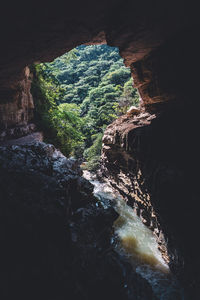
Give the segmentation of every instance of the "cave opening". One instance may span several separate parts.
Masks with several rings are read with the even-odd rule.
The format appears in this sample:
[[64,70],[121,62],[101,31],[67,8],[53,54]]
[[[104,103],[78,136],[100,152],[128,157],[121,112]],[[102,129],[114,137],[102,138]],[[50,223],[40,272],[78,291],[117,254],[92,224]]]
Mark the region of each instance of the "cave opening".
[[[133,270],[148,282],[157,297],[167,299],[175,294],[181,298],[182,290],[176,278],[171,273],[168,265],[169,259],[165,242],[163,237],[161,252],[155,232],[158,224],[152,226],[144,225],[147,221],[140,216],[141,208],[137,217],[136,210],[125,204],[126,197],[122,198],[120,194],[108,193],[104,191],[109,187],[99,182],[101,175],[101,162],[102,140],[106,128],[115,120],[121,118],[125,120],[141,114],[141,119],[153,120],[156,116],[146,113],[140,106],[141,100],[138,90],[133,87],[133,81],[130,68],[126,68],[117,48],[103,44],[99,45],[82,45],[77,47],[49,63],[36,64],[31,67],[33,78],[31,92],[35,100],[35,120],[38,127],[44,134],[44,141],[55,145],[65,156],[80,162],[83,173],[83,177],[90,181],[98,189],[93,193],[98,200],[95,206],[113,210],[120,216],[112,224],[111,246],[121,257],[131,263]],[[131,284],[125,281],[124,287],[131,289]],[[141,120],[136,118],[134,126]],[[139,195],[145,198],[147,195]],[[151,220],[151,216],[146,218]]]
[[133,87],[133,81],[130,68],[125,67],[123,60],[119,53],[119,49],[115,47],[111,47],[106,44],[99,45],[82,45],[75,48],[50,63],[35,64],[31,68],[34,76],[33,77],[31,92],[35,101],[35,119],[39,128],[44,134],[44,140],[53,144],[63,152],[67,157],[72,156],[82,161],[82,168],[95,172],[100,168],[100,160],[103,134],[107,126],[117,118],[129,112],[138,112],[140,97],[137,88]]
[[[130,69],[125,68],[116,48],[109,47],[105,45],[86,46],[82,45],[61,57],[50,63],[37,64],[30,68],[33,75],[31,92],[35,101],[35,120],[39,130],[44,132],[45,141],[54,145],[69,157],[73,156],[77,159],[83,160],[82,168],[96,173],[100,166],[101,142],[105,128],[116,119],[125,115],[133,117],[138,114],[139,94],[132,86],[132,81]],[[157,297],[166,299],[170,297],[182,299],[182,289],[174,277],[168,274],[168,268],[159,251],[157,242],[151,231],[144,228],[142,223],[128,206],[124,206],[122,201],[116,212],[120,216],[114,224],[115,233],[121,241],[122,246],[116,245],[117,261],[116,266],[120,263],[121,253],[126,258],[139,260],[140,264],[135,267],[136,273],[127,271],[126,262],[121,264],[125,271],[125,279],[120,279],[122,294],[131,292],[132,283],[127,281],[129,276],[135,277],[138,273],[141,279],[148,283],[147,292],[150,285]],[[75,243],[69,251],[69,255],[75,260],[73,253],[74,248],[82,258],[78,258],[79,264],[86,264],[84,272],[74,285],[79,285],[83,288],[83,278],[87,273],[88,279],[91,274],[87,270],[88,265],[87,256],[84,251],[90,251],[90,247],[95,249],[95,243],[99,243],[98,250],[110,251],[110,242],[106,240],[110,236],[110,232],[104,235],[103,230],[103,239],[97,239],[97,232],[93,232],[93,240],[88,243],[84,240],[88,238],[88,225],[91,221],[82,220],[83,216],[79,216],[79,208],[84,204],[75,203],[73,209],[77,209],[72,217],[69,217],[71,227],[68,233],[72,235],[72,244]],[[30,156],[31,170],[38,172],[37,161],[38,149],[32,145]],[[76,202],[80,198],[84,202],[79,194],[80,184],[75,185],[70,182],[71,187],[68,191],[69,200],[73,197]],[[113,222],[116,218],[113,214],[112,207],[108,206],[110,223],[104,230],[113,230]],[[87,281],[86,293],[91,293],[89,299],[94,297],[95,284],[91,286]],[[102,213],[90,207],[87,212],[90,220],[94,215]],[[100,200],[95,203],[99,210],[106,200],[101,198],[103,190],[101,190]],[[105,263],[108,259],[107,273],[112,269],[109,256],[105,256]],[[154,115],[147,114],[141,118],[147,118],[148,122],[144,125],[149,124]],[[95,256],[91,262],[99,264],[93,249],[90,254]],[[44,158],[54,149],[46,147]],[[131,232],[137,228],[143,228],[134,236]],[[50,217],[47,224],[51,226],[55,223]],[[51,167],[44,170],[44,175],[49,174]],[[100,54],[96,55],[89,53],[92,49]],[[36,202],[38,196],[32,192],[32,196]],[[120,277],[115,276],[115,288]],[[86,226],[86,233],[82,232],[81,226]],[[106,221],[106,211],[101,222]],[[76,265],[76,270],[80,273],[80,267]],[[59,226],[54,233],[63,229]],[[84,52],[82,61],[80,51]],[[79,295],[83,295],[84,291],[80,290]],[[44,234],[46,234],[46,225],[44,225]],[[37,181],[37,188],[42,189]],[[65,263],[71,266],[71,262],[67,261]],[[40,196],[43,202],[43,191]],[[142,235],[146,239],[139,240]],[[53,165],[53,171],[58,167]],[[55,254],[50,251],[50,257]],[[72,276],[68,270],[67,276]],[[79,250],[80,246],[86,250]],[[57,154],[54,154],[53,163]],[[17,156],[16,161],[22,158]],[[98,64],[100,71],[96,70]],[[25,185],[30,184],[26,181],[25,179]],[[27,186],[22,187],[27,191]],[[105,239],[107,244],[104,249]],[[125,186],[130,185],[126,181]],[[149,215],[147,219],[153,219]],[[53,284],[54,278],[50,278]],[[108,288],[112,291],[112,285]],[[57,159],[61,159],[58,154]],[[66,207],[59,198],[63,206]],[[66,289],[70,290],[69,285]],[[155,273],[155,265],[157,269]],[[61,264],[58,258],[58,263]],[[105,293],[105,288],[102,293]]]
[[[93,200],[90,185],[83,180],[72,161],[64,159],[53,146],[38,142],[27,144],[27,135],[35,131],[35,125],[33,119],[33,103],[30,91],[31,79],[27,66],[37,61],[43,62],[52,60],[65,52],[84,43],[101,43],[106,41],[109,45],[118,47],[126,65],[131,67],[135,84],[139,88],[146,111],[157,115],[154,119],[147,115],[133,124],[133,118],[122,123],[114,123],[115,128],[110,127],[104,140],[104,173],[129,199],[131,206],[150,227],[157,229],[155,212],[165,237],[170,254],[170,268],[180,279],[186,293],[182,298],[198,300],[200,292],[200,248],[197,242],[199,231],[199,110],[197,109],[199,102],[199,31],[199,8],[190,1],[154,1],[153,5],[148,1],[90,1],[73,2],[60,5],[30,1],[29,5],[22,5],[18,1],[14,7],[7,1],[2,5],[0,63],[0,139],[2,143],[0,149],[0,175],[1,247],[3,251],[1,268],[3,299],[37,299],[62,300],[67,298],[74,299],[164,299],[155,296],[146,281],[136,274],[128,274],[128,286],[123,274],[125,264],[110,249],[110,244],[106,243],[111,219],[113,224],[116,215],[107,209],[104,215],[99,207],[88,207]],[[91,210],[93,215],[89,228],[84,222]],[[24,137],[24,145],[13,139]],[[175,293],[170,299],[176,300],[181,298]],[[94,240],[92,250],[91,235]],[[125,244],[129,248],[129,238]]]

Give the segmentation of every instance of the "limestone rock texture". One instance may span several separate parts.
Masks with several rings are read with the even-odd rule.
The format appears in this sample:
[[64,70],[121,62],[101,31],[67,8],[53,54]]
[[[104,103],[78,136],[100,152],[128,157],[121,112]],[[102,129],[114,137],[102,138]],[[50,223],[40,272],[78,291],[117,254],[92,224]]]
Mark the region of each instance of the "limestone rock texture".
[[[11,4],[8,0],[1,5],[0,18],[1,41],[0,54],[0,97],[1,135],[7,139],[5,130],[29,125],[32,121],[32,111],[33,107],[30,91],[30,83],[27,67],[33,63],[50,61],[69,50],[80,44],[95,44],[107,42],[111,46],[118,47],[126,65],[131,67],[134,83],[139,90],[142,100],[141,106],[147,115],[129,116],[118,121],[108,128],[104,140],[103,158],[105,175],[129,195],[129,200],[136,209],[140,198],[142,207],[150,203],[157,217],[142,217],[146,220],[159,223],[169,246],[173,268],[179,272],[188,293],[188,299],[199,300],[200,267],[199,224],[199,169],[200,165],[199,146],[199,55],[200,51],[199,34],[199,10],[196,1],[162,1],[134,0],[70,1],[66,3],[31,0],[25,5],[17,1]],[[143,209],[142,215],[148,214],[153,211]],[[27,184],[31,182],[27,178]]]

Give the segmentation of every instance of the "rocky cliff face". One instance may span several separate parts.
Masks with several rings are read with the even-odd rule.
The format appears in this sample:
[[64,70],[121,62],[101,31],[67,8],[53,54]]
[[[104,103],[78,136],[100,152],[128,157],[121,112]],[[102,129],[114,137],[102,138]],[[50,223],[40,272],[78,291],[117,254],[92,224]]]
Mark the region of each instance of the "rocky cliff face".
[[158,229],[158,224],[150,199],[150,195],[145,184],[145,179],[142,173],[142,169],[134,155],[131,155],[132,152],[140,154],[141,140],[140,134],[136,133],[135,132],[142,127],[150,125],[152,121],[156,116],[146,112],[142,112],[134,116],[127,114],[121,117],[107,127],[103,138],[102,161],[102,168],[103,174],[121,194],[127,198],[129,205],[133,206],[137,214],[139,214],[145,224],[155,231]]
[[[195,186],[191,189],[191,182],[197,173],[191,173],[195,170],[192,157],[189,166],[186,161],[183,164],[185,151],[190,146],[185,144],[185,136],[181,134],[181,130],[185,129],[184,118],[182,124],[177,124],[177,112],[157,115],[148,113],[144,111],[137,115],[126,115],[119,118],[107,128],[103,139],[102,162],[102,170],[103,174],[120,193],[127,199],[129,204],[141,218],[145,224],[153,230],[160,240],[161,249],[165,255],[165,247],[162,246],[163,242],[167,247],[169,252],[171,267],[180,277],[184,282],[186,289],[191,289],[189,293],[192,293],[192,299],[198,299],[199,261],[199,247],[195,242],[195,246],[192,245],[198,234],[198,210],[196,204],[198,193]],[[193,210],[195,206],[197,210]]]
[[0,141],[11,138],[14,138],[22,136],[34,131],[35,125],[31,123],[33,116],[33,111],[34,107],[33,100],[32,96],[30,92],[31,84],[30,72],[28,67],[26,67],[23,72],[22,79],[18,81],[16,85],[11,89],[9,91],[5,91],[1,93],[1,98],[2,100],[0,104]]

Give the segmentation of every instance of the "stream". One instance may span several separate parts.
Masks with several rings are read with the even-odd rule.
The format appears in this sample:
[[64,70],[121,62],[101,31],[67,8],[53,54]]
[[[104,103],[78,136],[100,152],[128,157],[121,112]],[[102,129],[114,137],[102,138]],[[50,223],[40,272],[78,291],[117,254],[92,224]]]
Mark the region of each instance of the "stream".
[[170,271],[168,264],[164,260],[159,250],[156,238],[152,231],[144,225],[138,216],[134,212],[132,208],[126,204],[126,203],[119,194],[113,192],[113,189],[107,184],[98,181],[94,175],[87,171],[83,171],[83,177],[90,181],[94,187],[94,194],[99,200],[104,209],[108,209],[111,205],[115,209],[119,216],[113,225],[113,234],[110,241],[115,250],[131,264],[133,271],[139,274],[145,279],[146,279],[151,286],[154,293],[159,300],[184,300],[183,291],[178,281]]

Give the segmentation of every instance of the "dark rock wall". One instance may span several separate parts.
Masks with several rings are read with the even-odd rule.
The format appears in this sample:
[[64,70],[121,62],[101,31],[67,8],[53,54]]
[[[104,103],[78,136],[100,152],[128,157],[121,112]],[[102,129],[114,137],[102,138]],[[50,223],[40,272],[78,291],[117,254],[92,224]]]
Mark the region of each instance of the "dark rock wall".
[[166,42],[139,61],[136,62],[130,65],[132,70],[135,86],[138,87],[146,109],[150,111],[162,111],[165,106],[171,105],[174,112],[177,108],[182,114],[186,107],[188,117],[190,117],[190,113],[194,113],[194,107],[198,105],[198,72],[199,60],[198,55],[200,48],[200,44],[195,42],[198,32],[198,28],[188,28],[177,34],[176,34],[166,40]]
[[1,278],[1,299],[10,300],[14,298],[18,299],[59,300],[69,299],[74,300],[111,299],[141,299],[145,300],[156,299],[148,282],[132,270],[131,266],[116,253],[110,242],[113,221],[119,216],[112,207],[105,209],[100,205],[93,195],[93,187],[87,180],[80,176],[82,173],[75,159],[68,159],[52,146],[39,142],[29,143],[29,144],[0,147],[0,214],[1,224],[0,228],[1,256],[0,260],[1,266],[0,272]]
[[1,95],[0,110],[0,140],[2,140],[15,137],[19,137],[27,134],[33,131],[35,127],[31,122],[33,118],[34,105],[32,96],[30,92],[31,84],[31,79],[30,72],[27,66],[23,71],[23,76],[21,80],[17,82],[16,86],[12,89],[2,91]]
[[[178,112],[165,112],[157,116],[144,112],[134,117],[124,116],[117,120],[107,128],[103,139],[104,146],[102,152],[102,171],[104,176],[110,181],[113,186],[119,190],[124,197],[128,199],[129,203],[147,226],[151,228],[159,238],[160,244],[164,243],[168,248],[172,270],[179,276],[184,283],[185,288],[193,299],[198,299],[199,295],[200,262],[199,255],[200,248],[197,242],[199,229],[199,204],[198,200],[199,196],[198,185],[199,159],[196,152],[198,147],[192,137],[193,132],[188,138],[185,134],[188,130],[186,120],[186,116],[179,117]],[[164,255],[166,254],[165,249],[161,247]]]
[[[69,238],[70,234],[68,228],[69,218],[76,206],[81,207],[92,197],[92,187],[87,181],[80,177],[81,171],[72,160],[68,160],[58,151],[53,146],[38,142],[31,145],[0,147],[0,165],[1,229],[1,279],[1,295],[2,299],[11,299],[15,297],[23,299],[63,299],[65,293],[65,289],[68,284],[67,276],[67,264],[70,259],[70,247]],[[73,205],[70,203],[73,199]]]
[[[200,162],[199,155],[200,150],[197,136],[199,135],[199,86],[198,81],[199,59],[198,55],[199,45],[196,41],[198,29],[189,27],[183,31],[170,37],[161,45],[136,62],[130,63],[135,84],[139,89],[142,99],[142,114],[138,116],[129,116],[123,117],[109,126],[105,133],[103,153],[103,173],[129,200],[130,205],[134,207],[145,223],[153,229],[159,237],[160,232],[164,233],[168,246],[172,264],[171,266],[174,271],[178,271],[191,298],[198,299],[199,295],[200,270],[199,247],[196,243],[199,229],[198,219],[200,206],[198,200],[199,196],[198,183]],[[151,113],[145,116],[144,111]]]

